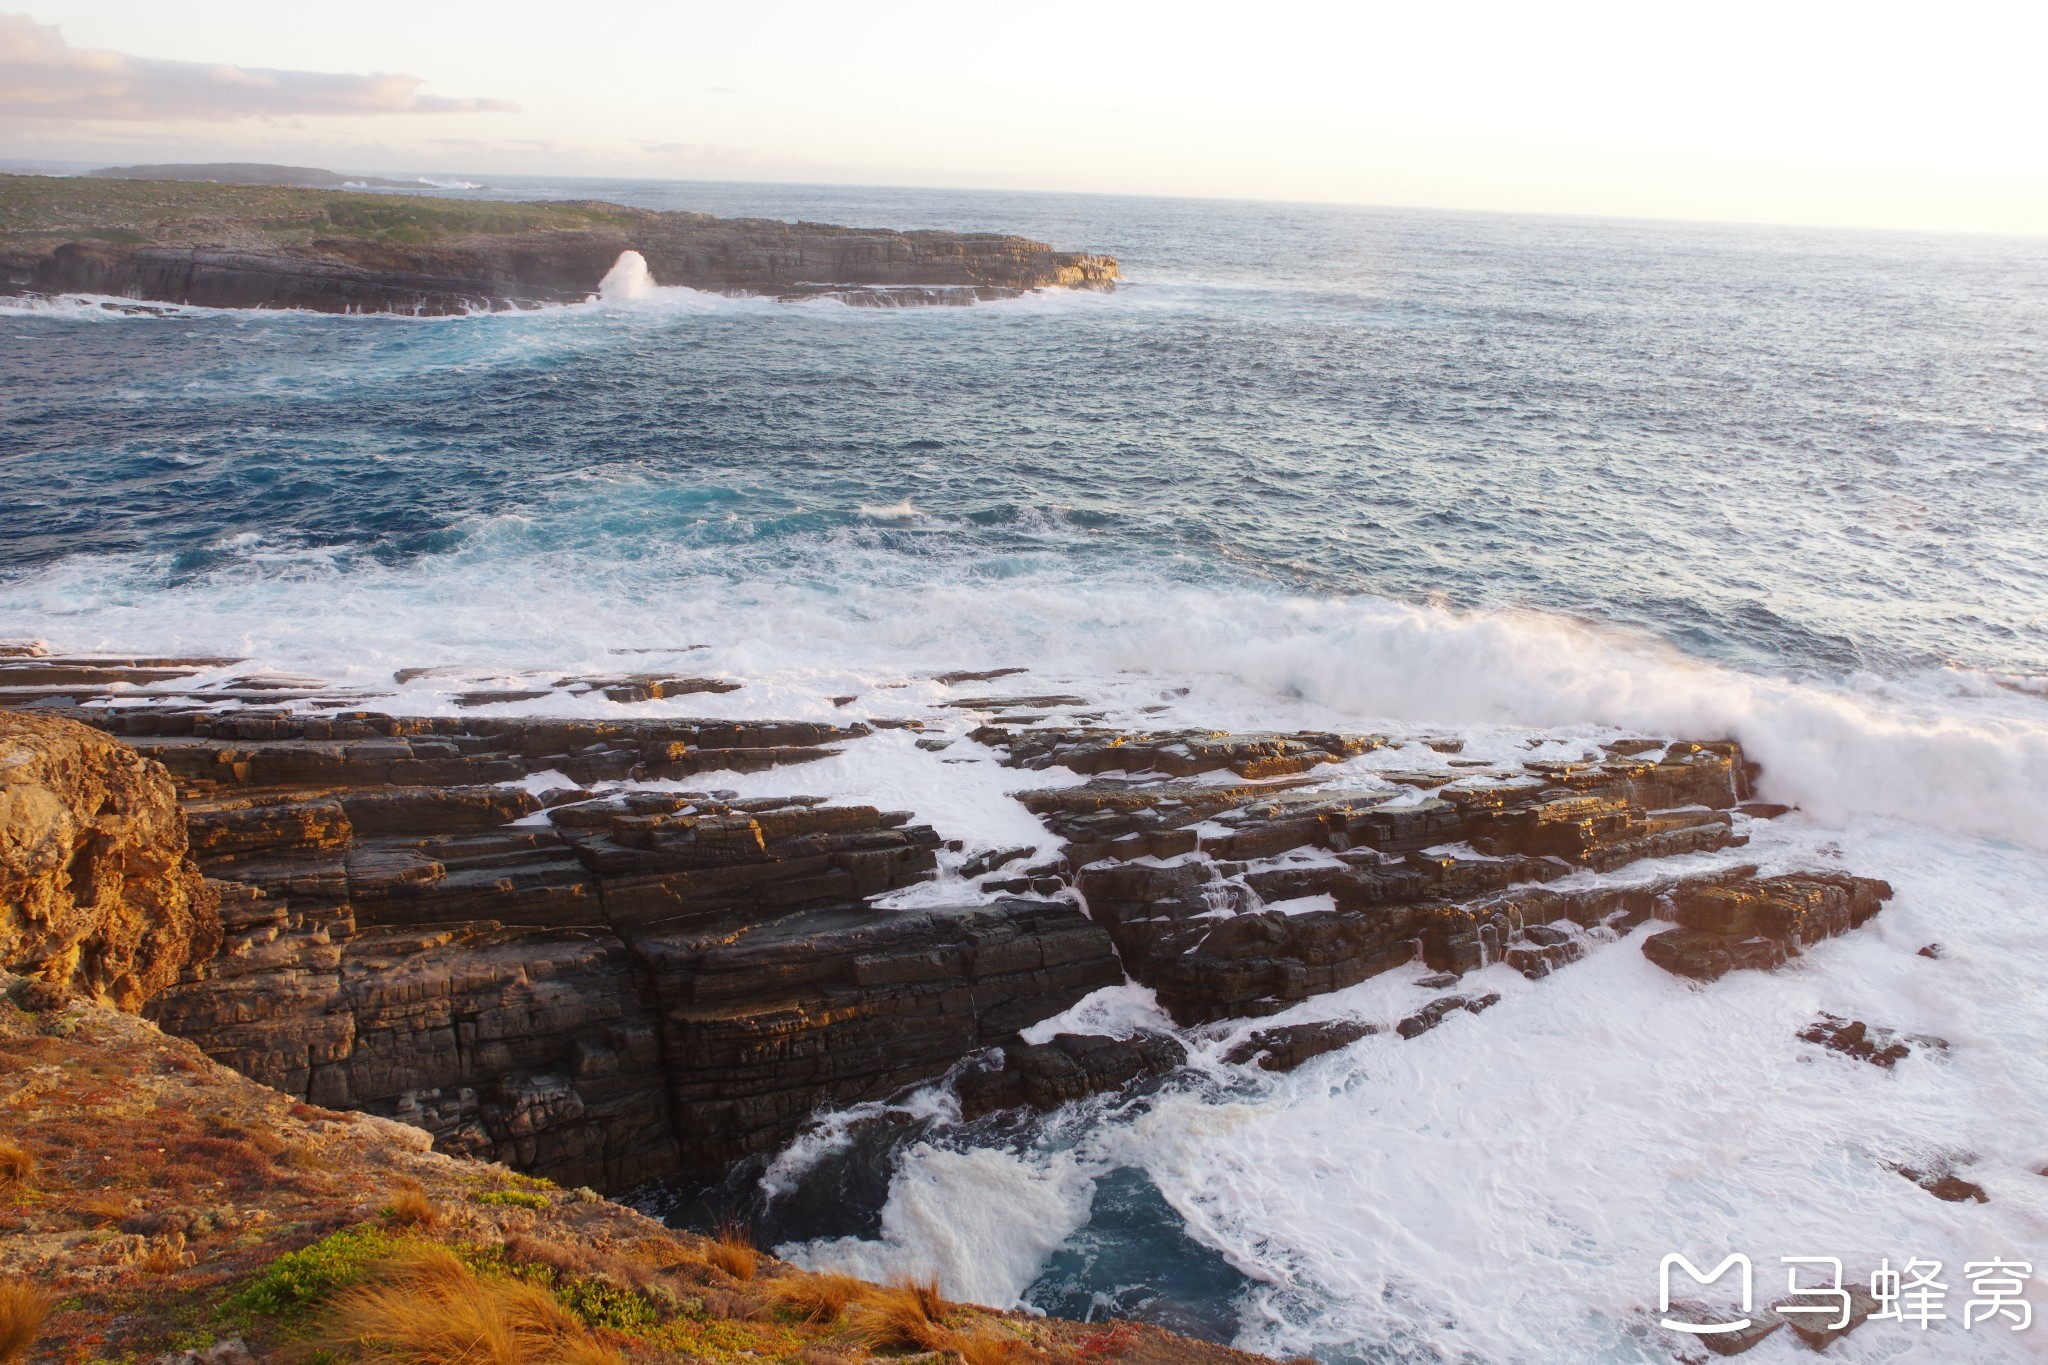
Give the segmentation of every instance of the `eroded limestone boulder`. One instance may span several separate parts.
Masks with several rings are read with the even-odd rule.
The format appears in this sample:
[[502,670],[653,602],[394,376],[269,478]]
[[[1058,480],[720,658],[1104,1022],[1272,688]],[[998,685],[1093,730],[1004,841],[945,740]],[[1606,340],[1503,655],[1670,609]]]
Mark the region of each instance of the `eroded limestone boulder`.
[[187,962],[211,956],[221,937],[215,897],[189,856],[185,824],[171,780],[162,767],[92,729],[63,719],[0,710],[0,965],[131,1011],[174,982]]

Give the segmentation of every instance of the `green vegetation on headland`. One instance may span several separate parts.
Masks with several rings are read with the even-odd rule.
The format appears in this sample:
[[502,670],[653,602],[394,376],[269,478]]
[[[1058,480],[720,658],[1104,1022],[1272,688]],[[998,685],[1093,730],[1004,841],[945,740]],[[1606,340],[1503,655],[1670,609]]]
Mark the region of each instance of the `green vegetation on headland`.
[[207,246],[232,245],[283,247],[332,238],[411,244],[464,234],[630,228],[655,214],[618,205],[587,202],[505,203],[351,191],[187,181],[0,175],[0,249],[32,248],[67,241],[99,241],[122,245]]

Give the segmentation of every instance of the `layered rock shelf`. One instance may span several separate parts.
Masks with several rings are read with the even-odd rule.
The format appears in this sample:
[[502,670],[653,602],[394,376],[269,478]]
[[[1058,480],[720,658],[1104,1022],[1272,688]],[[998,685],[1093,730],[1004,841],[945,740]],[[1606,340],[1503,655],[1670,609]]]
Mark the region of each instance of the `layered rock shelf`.
[[1110,288],[1119,276],[1115,260],[1002,234],[872,229],[646,210],[599,202],[501,203],[315,189],[174,181],[0,176],[0,293],[103,293],[140,300],[234,308],[297,308],[328,312],[462,313],[581,301],[594,293],[624,251],[639,252],[655,284],[788,299],[830,297],[865,306],[964,304],[1048,288]]
[[[0,712],[0,738],[35,757],[8,768],[9,896],[32,908],[9,922],[5,964],[145,1012],[237,1070],[311,1103],[394,1118],[427,1131],[441,1148],[604,1189],[680,1173],[710,1180],[787,1142],[812,1115],[947,1080],[967,1118],[1155,1084],[1185,1064],[1186,1044],[1162,1032],[1121,1039],[1068,1031],[1032,1045],[1019,1035],[1103,987],[1136,980],[1183,1029],[1265,1017],[1400,968],[1433,993],[1395,1023],[1330,1019],[1251,1030],[1223,1060],[1286,1071],[1381,1032],[1412,1040],[1501,1001],[1463,978],[1498,963],[1538,980],[1653,922],[1641,951],[1660,968],[1705,982],[1734,969],[1771,969],[1877,913],[1891,888],[1841,871],[1762,871],[1729,857],[1776,808],[1749,800],[1755,771],[1732,742],[1621,740],[1573,759],[1467,760],[1454,739],[1337,733],[1237,734],[1014,720],[1034,706],[1071,712],[1086,700],[1058,692],[973,700],[972,709],[1013,720],[972,729],[978,760],[1079,778],[1018,793],[1052,840],[1038,846],[969,848],[909,814],[797,795],[743,799],[716,775],[800,767],[866,742],[881,722],[399,715],[330,703],[317,679],[268,706],[188,683],[194,669],[233,670],[229,660],[64,660],[20,650],[0,670],[42,670],[14,696],[37,714]],[[119,831],[149,831],[152,866],[183,867],[184,903],[123,905],[116,871],[61,877],[90,848],[93,868],[135,866]],[[626,674],[552,684],[640,701],[738,686],[730,680]],[[82,791],[66,824],[20,793],[23,774],[41,789]],[[873,902],[937,876],[952,890],[891,910]],[[1822,1040],[1861,1057],[1854,1030]],[[123,817],[85,812],[104,790]],[[39,688],[112,687],[74,699]]]

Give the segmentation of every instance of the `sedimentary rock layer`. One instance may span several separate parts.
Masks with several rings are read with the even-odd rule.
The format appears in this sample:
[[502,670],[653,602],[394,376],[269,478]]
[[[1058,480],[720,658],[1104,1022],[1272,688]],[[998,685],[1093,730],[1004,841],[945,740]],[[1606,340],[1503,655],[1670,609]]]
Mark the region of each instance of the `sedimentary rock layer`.
[[[1286,1070],[1385,1028],[1411,1039],[1500,998],[1459,978],[1493,963],[1538,979],[1653,920],[1671,926],[1642,939],[1651,962],[1700,980],[1737,968],[1773,968],[1824,936],[1852,930],[1891,894],[1884,884],[1835,872],[1760,874],[1722,859],[1615,873],[1682,854],[1729,852],[1782,810],[1746,802],[1752,770],[1731,742],[1622,741],[1569,761],[1453,758],[1457,741],[1346,734],[1223,734],[1033,724],[982,727],[973,733],[1006,763],[1071,768],[1087,780],[1017,798],[1065,844],[1048,859],[1030,847],[954,848],[963,904],[876,911],[869,899],[933,875],[948,844],[909,815],[803,797],[739,799],[714,774],[799,765],[864,741],[867,724],[622,718],[620,720],[397,716],[296,698],[287,706],[223,708],[210,692],[179,690],[194,661],[14,659],[49,685],[117,688],[147,675],[156,699],[121,705],[118,689],[68,714],[119,734],[153,762],[60,719],[15,722],[52,737],[47,752],[112,755],[154,784],[151,829],[179,841],[187,898],[217,899],[222,940],[184,929],[179,948],[128,953],[131,1000],[213,1056],[307,1101],[405,1120],[446,1148],[615,1189],[656,1175],[718,1176],[735,1161],[778,1148],[815,1112],[899,1093],[950,1074],[967,1116],[1121,1090],[1179,1067],[1182,1044],[1164,1037],[1061,1035],[1037,1046],[1020,1032],[1091,992],[1129,979],[1184,1027],[1271,1015],[1399,967],[1437,993],[1396,1024],[1336,1019],[1256,1030],[1226,1060]],[[641,677],[580,680],[590,693],[646,688]],[[678,694],[723,680],[659,679]]]

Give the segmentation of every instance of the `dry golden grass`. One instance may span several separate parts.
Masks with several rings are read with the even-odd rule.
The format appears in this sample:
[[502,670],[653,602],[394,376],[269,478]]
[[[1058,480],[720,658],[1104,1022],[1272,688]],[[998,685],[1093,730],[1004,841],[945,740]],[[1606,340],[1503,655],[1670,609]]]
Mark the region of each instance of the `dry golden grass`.
[[380,1266],[366,1282],[339,1295],[322,1317],[314,1347],[351,1359],[395,1365],[623,1365],[623,1357],[597,1339],[545,1289],[527,1282],[476,1275],[444,1246],[420,1246]]
[[758,1271],[761,1255],[754,1245],[751,1230],[741,1223],[721,1221],[715,1230],[714,1239],[705,1252],[706,1262],[737,1280],[750,1282]]
[[34,1342],[51,1305],[50,1296],[24,1280],[0,1278],[0,1365],[11,1365],[25,1356]]
[[0,1139],[0,1189],[10,1189],[26,1184],[35,1172],[35,1162],[33,1155],[11,1140]]
[[418,1181],[408,1178],[401,1178],[394,1182],[394,1194],[383,1215],[387,1223],[397,1227],[432,1228],[440,1219],[440,1210],[428,1197]]
[[863,1300],[872,1292],[874,1287],[854,1277],[842,1274],[801,1272],[781,1277],[771,1282],[768,1288],[769,1302],[775,1307],[789,1309],[808,1322],[824,1324],[838,1321],[851,1306]]
[[949,1349],[965,1365],[1017,1365],[1028,1358],[1026,1344],[1018,1338],[1001,1333],[998,1329],[984,1327],[972,1333],[953,1332],[942,1349]]
[[921,1281],[903,1280],[883,1288],[871,1289],[861,1302],[857,1316],[861,1339],[873,1349],[926,1350],[950,1350],[953,1334],[943,1325],[944,1301],[940,1296],[936,1277]]

